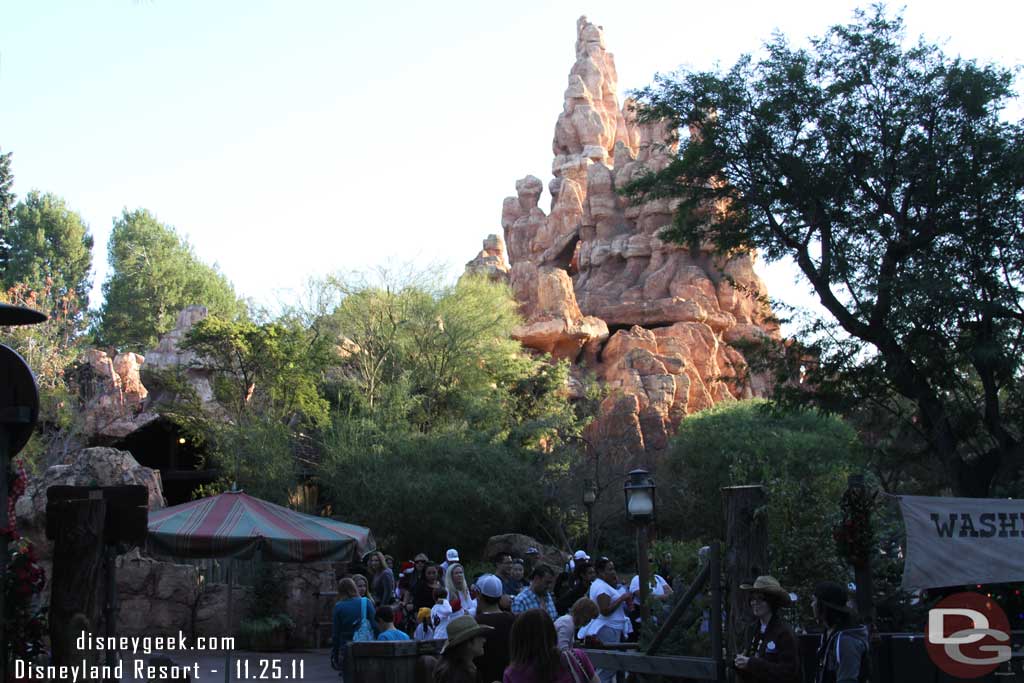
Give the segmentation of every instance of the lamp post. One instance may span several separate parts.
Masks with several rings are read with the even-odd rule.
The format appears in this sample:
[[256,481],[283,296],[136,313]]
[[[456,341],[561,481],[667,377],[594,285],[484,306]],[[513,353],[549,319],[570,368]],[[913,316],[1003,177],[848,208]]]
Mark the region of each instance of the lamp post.
[[627,517],[637,525],[637,560],[642,624],[646,625],[649,620],[649,612],[647,601],[649,590],[648,535],[648,526],[655,518],[655,484],[646,469],[635,469],[630,472],[624,487]]
[[588,479],[584,481],[583,496],[582,500],[586,510],[587,531],[586,544],[586,549],[588,554],[593,555],[595,552],[593,536],[592,510],[597,498],[597,490],[593,480]]

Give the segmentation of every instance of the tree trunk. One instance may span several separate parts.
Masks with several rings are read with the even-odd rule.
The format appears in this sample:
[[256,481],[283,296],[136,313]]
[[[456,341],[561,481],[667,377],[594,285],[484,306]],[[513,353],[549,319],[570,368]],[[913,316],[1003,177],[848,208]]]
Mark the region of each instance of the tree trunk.
[[729,665],[735,655],[743,652],[747,645],[745,641],[747,630],[754,619],[745,593],[739,590],[740,584],[752,582],[757,576],[766,574],[768,566],[768,543],[767,516],[764,510],[766,495],[762,485],[726,487],[722,489],[726,523],[725,534],[725,570],[727,585],[728,618],[726,631],[727,671],[733,671]]
[[100,496],[87,499],[61,501],[50,507],[48,514],[58,513],[57,536],[54,543],[52,588],[49,618],[54,665],[66,665],[79,662],[84,658],[96,663],[88,651],[79,653],[74,643],[84,628],[89,635],[98,634],[103,588],[103,533],[107,502]]

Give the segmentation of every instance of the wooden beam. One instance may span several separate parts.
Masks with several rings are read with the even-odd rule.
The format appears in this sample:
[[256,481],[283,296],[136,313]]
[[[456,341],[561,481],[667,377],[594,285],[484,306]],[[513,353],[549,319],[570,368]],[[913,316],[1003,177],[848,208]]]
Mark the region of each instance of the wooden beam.
[[698,575],[697,579],[693,582],[685,595],[674,606],[668,617],[655,635],[647,650],[647,655],[655,655],[671,631],[691,604],[696,596],[703,588],[708,580],[710,572],[710,565],[705,565]]
[[628,652],[616,652],[592,649],[585,649],[584,651],[596,668],[645,674],[714,681],[719,680],[719,667],[713,658],[676,656],[651,656],[640,653]]

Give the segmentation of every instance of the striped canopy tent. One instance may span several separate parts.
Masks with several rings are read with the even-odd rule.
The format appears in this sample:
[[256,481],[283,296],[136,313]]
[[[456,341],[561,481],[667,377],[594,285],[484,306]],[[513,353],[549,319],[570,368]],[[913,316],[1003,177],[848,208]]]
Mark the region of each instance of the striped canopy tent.
[[154,551],[171,556],[194,558],[233,558],[248,559],[257,556],[265,560],[285,562],[343,561],[353,559],[376,547],[369,528],[302,513],[250,496],[240,491],[232,491],[148,513],[148,541]]
[[[266,560],[283,562],[346,561],[374,549],[375,545],[370,529],[298,512],[252,497],[240,491],[232,491],[148,513],[148,545],[156,552],[173,556],[191,558],[232,558],[249,559],[256,557]],[[227,623],[232,624],[233,581],[231,567],[234,562],[228,562],[228,578]],[[224,669],[225,683],[229,681],[232,655],[230,649],[227,653]]]

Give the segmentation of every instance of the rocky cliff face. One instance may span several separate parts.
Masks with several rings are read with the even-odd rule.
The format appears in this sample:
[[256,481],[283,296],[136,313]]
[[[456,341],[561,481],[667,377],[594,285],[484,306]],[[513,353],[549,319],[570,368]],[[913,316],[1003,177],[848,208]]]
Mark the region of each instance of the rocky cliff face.
[[488,236],[481,256],[467,264],[467,271],[508,279],[526,322],[514,334],[526,346],[576,363],[576,378],[584,382],[589,372],[611,390],[590,433],[591,441],[636,452],[661,450],[684,415],[720,402],[764,395],[769,389],[768,377],[751,372],[743,351],[765,339],[778,339],[778,326],[763,299],[766,289],[753,270],[754,255],[746,253],[726,258],[661,241],[658,233],[670,224],[674,205],[669,199],[632,203],[617,192],[625,184],[647,172],[663,168],[676,152],[664,124],[636,122],[631,101],[619,106],[614,58],[605,48],[602,30],[582,17],[577,22],[576,60],[570,71],[563,109],[555,125],[549,213],[538,207],[544,183],[532,175],[515,182],[516,196],[504,200],[501,221],[511,267],[494,262],[505,251],[497,235]]

